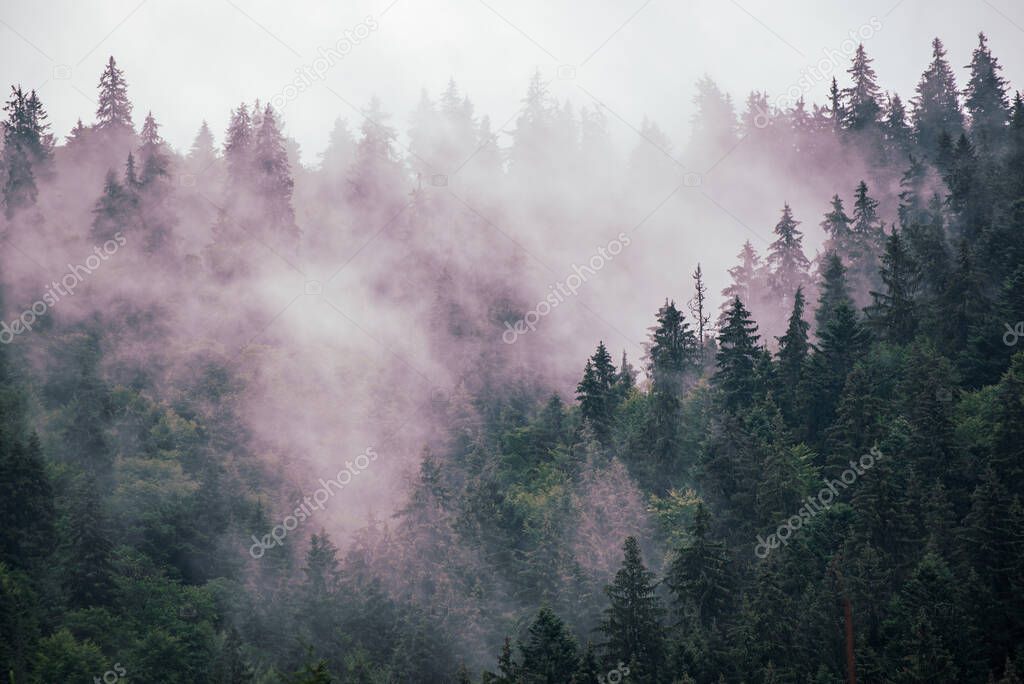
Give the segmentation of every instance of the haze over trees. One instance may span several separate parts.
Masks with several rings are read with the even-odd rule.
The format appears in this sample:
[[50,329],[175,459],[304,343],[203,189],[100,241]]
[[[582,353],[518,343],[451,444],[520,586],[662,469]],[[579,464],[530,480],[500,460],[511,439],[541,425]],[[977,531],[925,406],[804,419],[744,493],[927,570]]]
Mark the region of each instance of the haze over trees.
[[[1024,316],[1024,106],[982,33],[965,69],[955,68],[938,38],[914,94],[886,93],[863,44],[823,105],[798,100],[778,110],[757,90],[737,105],[709,76],[696,83],[691,138],[674,145],[653,118],[642,122],[637,147],[621,155],[610,139],[605,106],[556,101],[539,73],[529,81],[507,145],[454,80],[421,100],[406,130],[373,98],[357,119],[338,119],[316,167],[302,166],[282,113],[258,101],[238,103],[223,133],[202,122],[188,152],[174,151],[161,136],[160,114],[132,104],[129,75],[110,57],[100,77],[94,121],[58,135],[37,93],[14,84],[4,107],[0,177],[4,218],[0,352],[0,669],[15,684],[89,681],[122,667],[124,681],[145,683],[342,682],[601,682],[839,682],[850,678],[848,651],[861,681],[1019,683],[1024,667],[1024,357],[1014,337]],[[736,258],[718,298],[707,284],[719,233],[676,254],[666,246],[675,223],[726,220],[710,203],[690,214],[664,196],[690,172],[721,162],[702,187],[736,189],[773,237],[725,246]],[[674,286],[652,300],[598,289],[600,279],[649,276],[630,251],[594,272],[573,298],[561,294],[548,260],[566,241],[590,246],[622,230],[649,238]],[[642,308],[650,327],[621,332],[605,320],[612,310]],[[502,333],[541,306],[550,305],[535,327],[509,345]],[[645,339],[639,359],[620,349],[633,336]],[[369,443],[381,455],[364,468],[356,455]]]

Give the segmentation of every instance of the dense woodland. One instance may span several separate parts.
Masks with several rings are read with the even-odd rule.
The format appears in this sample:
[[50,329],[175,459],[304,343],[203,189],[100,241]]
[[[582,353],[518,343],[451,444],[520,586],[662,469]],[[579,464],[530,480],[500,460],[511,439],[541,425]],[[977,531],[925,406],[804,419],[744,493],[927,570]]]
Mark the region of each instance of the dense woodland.
[[[725,171],[742,193],[745,170],[760,165],[820,193],[821,216],[798,215],[782,195],[761,209],[778,217],[768,248],[743,245],[721,298],[708,291],[700,266],[671,292],[651,315],[644,358],[620,358],[611,340],[582,340],[594,353],[551,376],[542,343],[505,345],[500,337],[535,301],[516,281],[526,259],[480,215],[502,215],[512,224],[581,221],[564,183],[614,190],[606,201],[641,196],[667,163],[668,137],[650,120],[629,159],[616,160],[602,107],[575,108],[550,96],[540,75],[531,81],[506,147],[453,81],[436,102],[425,93],[403,144],[378,101],[368,104],[354,132],[341,120],[316,167],[301,165],[278,112],[259,103],[238,105],[220,147],[205,123],[186,155],[163,143],[155,114],[134,112],[126,75],[111,57],[99,82],[95,120],[58,140],[37,93],[14,86],[5,107],[2,158],[4,321],[14,321],[72,261],[120,235],[126,244],[71,296],[57,302],[0,348],[0,662],[11,684],[125,680],[138,683],[349,682],[844,682],[852,659],[863,682],[1022,682],[1024,670],[1024,360],[1012,333],[1024,316],[1024,97],[1013,91],[983,35],[962,69],[936,38],[927,68],[907,100],[883,90],[863,45],[825,103],[775,108],[757,91],[740,108],[708,78],[697,84],[693,136],[679,154],[704,169],[729,156]],[[405,312],[410,336],[459,381],[418,401],[406,390],[376,394],[367,421],[414,415],[432,427],[402,444],[416,464],[394,511],[362,520],[353,533],[336,534],[326,513],[256,560],[248,552],[326,468],[300,477],[277,465],[299,457],[261,432],[246,398],[276,385],[271,369],[288,362],[274,334],[248,346],[260,310],[255,282],[385,231],[386,247],[357,272],[381,308]],[[767,554],[758,545],[800,512],[806,501],[868,453],[883,455]],[[397,362],[371,371],[382,388],[408,372]],[[27,269],[26,254],[57,253],[51,269]],[[803,234],[821,230],[823,247],[811,254]],[[453,194],[433,191],[443,171]],[[551,380],[571,372],[575,391]]]

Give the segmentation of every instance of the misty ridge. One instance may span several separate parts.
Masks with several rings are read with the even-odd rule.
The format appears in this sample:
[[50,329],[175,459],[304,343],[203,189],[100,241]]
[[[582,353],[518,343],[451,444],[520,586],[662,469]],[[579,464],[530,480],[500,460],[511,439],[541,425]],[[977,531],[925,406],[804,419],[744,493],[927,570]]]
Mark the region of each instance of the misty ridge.
[[[552,80],[573,80],[572,71],[535,72],[513,117],[492,121],[454,80],[422,95],[414,112],[392,113],[375,97],[359,110],[343,101],[326,149],[313,156],[288,137],[289,90],[236,105],[224,132],[202,123],[189,150],[174,150],[161,137],[160,114],[131,99],[131,81],[146,78],[144,64],[125,71],[111,55],[98,81],[95,112],[68,132],[53,131],[37,91],[12,85],[3,123],[0,366],[0,668],[11,682],[729,682],[1021,682],[1024,668],[1024,358],[1016,347],[1024,319],[1024,108],[982,33],[971,55],[949,56],[936,38],[914,94],[886,91],[872,64],[869,32],[837,51],[846,62],[805,76],[782,96],[756,90],[735,99],[707,75],[692,86],[695,112],[687,140],[670,140],[657,115],[629,123],[580,85],[571,99],[552,96]],[[829,101],[813,104],[805,94],[827,77]],[[377,28],[371,18],[352,32],[353,44]]]

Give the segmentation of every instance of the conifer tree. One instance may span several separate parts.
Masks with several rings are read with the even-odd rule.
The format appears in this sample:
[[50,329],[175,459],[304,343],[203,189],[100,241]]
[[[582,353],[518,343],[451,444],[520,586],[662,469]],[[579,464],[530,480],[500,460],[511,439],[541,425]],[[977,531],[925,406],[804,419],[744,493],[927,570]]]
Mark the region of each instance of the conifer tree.
[[187,160],[191,169],[196,172],[201,173],[206,172],[216,159],[216,154],[213,136],[206,121],[204,120],[194,139],[187,156]]
[[260,198],[264,210],[263,215],[272,231],[278,231],[293,240],[297,240],[299,231],[296,225],[292,205],[293,182],[283,136],[277,122],[277,115],[268,103],[263,112],[259,127],[256,131],[252,152],[255,178],[254,188]]
[[[254,135],[250,116],[247,106],[243,101],[238,108],[232,111],[229,126],[225,136],[224,149],[224,157],[227,165],[230,187],[236,190],[241,187],[245,187],[249,177],[254,143]],[[234,193],[229,193],[229,198]]]
[[579,664],[577,652],[578,648],[575,640],[561,619],[556,616],[548,607],[542,607],[528,630],[527,640],[519,645],[522,655],[520,671],[525,681],[547,684],[563,684],[570,681]]
[[880,92],[876,75],[871,65],[872,59],[867,56],[863,44],[859,44],[856,50],[851,66],[847,71],[851,77],[852,85],[841,92],[845,105],[843,121],[846,129],[856,131],[866,129],[877,125],[881,113]]
[[733,282],[720,293],[726,299],[721,306],[722,312],[717,323],[720,329],[726,319],[726,312],[731,305],[734,298],[738,297],[745,302],[753,302],[763,286],[763,267],[759,256],[750,241],[746,240],[741,251],[737,257],[741,262],[727,270]]
[[782,211],[782,215],[773,232],[779,237],[771,244],[766,264],[770,270],[770,284],[772,291],[779,301],[788,302],[798,288],[807,285],[809,262],[803,251],[801,231],[797,227],[800,222],[794,219],[789,205],[786,203]]
[[717,372],[713,379],[714,384],[722,391],[724,405],[728,409],[734,409],[747,405],[753,400],[756,383],[754,368],[759,355],[757,327],[740,299],[736,296],[727,312],[725,325],[721,328],[718,339],[719,349],[716,359]]
[[836,310],[841,304],[852,308],[853,304],[848,293],[845,275],[846,271],[838,255],[834,252],[830,252],[825,255],[822,269],[819,299],[815,315],[816,330],[820,333],[834,316]]
[[107,605],[113,599],[115,590],[114,571],[112,560],[113,544],[110,539],[106,518],[97,495],[96,481],[90,478],[83,481],[75,493],[68,521],[68,534],[67,559],[63,575],[64,586],[72,606],[82,608]]
[[577,387],[577,397],[580,403],[581,415],[593,428],[598,438],[603,442],[609,437],[616,402],[615,385],[617,379],[616,370],[607,349],[601,340],[595,352],[587,361],[583,377]]
[[628,664],[632,675],[637,677],[639,681],[657,681],[664,665],[665,650],[662,619],[664,610],[655,590],[655,575],[644,566],[638,541],[631,535],[623,544],[624,560],[613,581],[605,590],[610,602],[599,628],[606,639],[604,646],[606,662],[621,661]]
[[827,236],[826,252],[837,252],[841,254],[848,254],[851,248],[852,238],[852,219],[846,215],[842,200],[838,194],[834,194],[831,203],[831,210],[824,215],[824,219],[819,225]]
[[885,288],[884,292],[872,291],[873,304],[866,309],[869,322],[879,333],[881,337],[899,344],[906,344],[915,336],[919,321],[915,300],[918,290],[920,278],[918,267],[909,253],[899,230],[894,229],[886,243],[886,248],[881,260],[880,276]]
[[706,338],[710,330],[710,312],[707,306],[707,288],[704,282],[703,273],[699,262],[695,271],[691,276],[694,282],[694,296],[688,303],[688,307],[696,323],[696,330],[701,366],[705,362],[705,356]]
[[964,89],[965,107],[970,117],[972,139],[979,145],[988,149],[997,144],[1008,118],[1009,108],[1006,91],[1006,81],[1000,74],[1002,67],[987,46],[987,38],[984,33],[978,33],[978,47],[973,51],[970,66],[970,78]]
[[944,132],[951,136],[958,136],[963,130],[963,117],[958,98],[958,92],[953,72],[946,57],[946,53],[942,41],[936,37],[932,42],[932,61],[921,77],[916,88],[916,97],[912,100],[913,110],[913,124],[917,142],[926,155],[933,158],[937,151],[939,137]]
[[122,70],[118,68],[112,55],[106,65],[99,83],[98,106],[96,114],[97,118],[96,128],[101,131],[120,132],[133,130],[133,124],[131,115],[133,107],[127,95],[127,84]]
[[698,625],[706,629],[725,616],[731,598],[731,584],[728,572],[728,554],[724,543],[712,538],[710,512],[703,503],[699,503],[688,531],[689,541],[677,550],[667,572],[665,581],[672,592],[677,611],[686,621],[687,626]]
[[674,302],[666,300],[665,304],[659,309],[657,316],[657,325],[650,329],[650,342],[647,349],[648,359],[648,371],[651,375],[656,392],[667,392],[678,397],[682,391],[684,377],[694,369],[699,352],[697,339],[683,315]]
[[2,200],[7,218],[11,218],[16,212],[34,204],[38,194],[36,180],[50,174],[53,152],[53,137],[48,131],[47,115],[34,90],[27,94],[19,87],[12,87],[11,98],[3,107],[8,117],[2,124],[3,151],[0,155],[0,176],[4,177]]
[[169,170],[169,159],[164,151],[164,142],[158,132],[159,125],[152,116],[152,112],[148,112],[144,122],[140,137],[141,139],[140,156],[142,160],[142,165],[141,183],[147,185],[158,179],[167,177]]
[[785,335],[777,338],[779,345],[777,355],[778,362],[777,366],[778,398],[782,412],[787,418],[791,418],[794,410],[795,394],[800,381],[809,350],[808,334],[809,325],[803,318],[805,302],[802,287],[798,287],[794,299],[794,303]]

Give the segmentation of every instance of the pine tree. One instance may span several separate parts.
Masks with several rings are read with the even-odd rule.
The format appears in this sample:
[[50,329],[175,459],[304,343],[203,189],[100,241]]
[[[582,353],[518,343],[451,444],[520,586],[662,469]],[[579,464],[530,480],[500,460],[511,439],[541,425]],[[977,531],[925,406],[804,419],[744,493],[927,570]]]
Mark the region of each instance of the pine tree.
[[64,586],[71,605],[80,608],[108,605],[114,597],[115,587],[112,558],[113,544],[108,535],[107,521],[96,494],[98,490],[94,479],[85,479],[76,491],[68,521],[67,559],[63,575]]
[[887,95],[884,112],[883,129],[886,147],[887,159],[903,159],[911,143],[912,130],[908,122],[906,109],[899,94]]
[[831,203],[831,210],[824,215],[824,219],[819,225],[827,236],[825,252],[837,252],[841,254],[847,254],[851,251],[852,237],[852,219],[845,212],[842,200],[838,194],[834,194]]
[[293,182],[283,136],[279,128],[276,115],[269,103],[263,112],[252,150],[252,159],[254,166],[254,188],[261,201],[264,219],[273,231],[281,232],[291,240],[297,241],[299,232],[295,222],[292,200]]
[[728,575],[728,554],[724,543],[712,538],[709,512],[703,503],[699,503],[688,531],[689,541],[677,550],[667,572],[665,580],[673,595],[677,611],[686,621],[687,626],[695,624],[707,629],[725,616],[732,595],[730,579]]
[[147,185],[158,179],[168,177],[170,160],[164,151],[164,142],[158,132],[159,125],[152,116],[152,112],[148,112],[141,133],[141,141],[140,156],[142,160],[142,165],[141,183]]
[[519,644],[522,657],[520,671],[525,681],[547,684],[564,684],[569,681],[578,668],[577,643],[561,619],[556,616],[548,607],[542,607],[529,628],[526,642]]
[[648,366],[647,370],[651,374],[655,392],[667,392],[679,397],[683,388],[684,377],[694,370],[699,352],[697,339],[674,302],[666,300],[665,304],[659,309],[657,316],[657,325],[650,329],[650,342],[647,346]]
[[866,129],[877,125],[881,113],[880,98],[880,90],[875,72],[871,66],[872,59],[867,57],[863,44],[859,44],[848,72],[853,84],[842,91],[845,107],[843,121],[846,129],[856,131]]
[[133,130],[133,124],[131,115],[133,107],[127,95],[127,84],[122,70],[118,68],[112,55],[104,70],[99,83],[98,106],[96,114],[97,118],[96,129],[102,131],[120,132]]
[[802,319],[805,303],[802,287],[797,287],[793,306],[785,335],[777,338],[779,345],[777,355],[778,362],[777,366],[778,400],[783,413],[788,419],[793,416],[794,410],[795,394],[800,381],[809,350],[808,334],[809,324]]
[[847,258],[849,262],[849,276],[855,301],[865,292],[870,290],[877,283],[877,260],[884,244],[885,236],[883,225],[878,216],[878,201],[869,196],[867,184],[862,179],[856,188],[853,212],[853,243]]
[[915,300],[918,290],[920,278],[918,266],[908,252],[899,230],[894,229],[886,243],[886,248],[881,260],[880,276],[885,288],[884,292],[871,291],[873,302],[866,310],[869,324],[877,330],[880,336],[898,344],[907,344],[916,334],[919,321]]
[[254,136],[251,119],[246,104],[242,103],[238,108],[232,111],[229,126],[225,136],[224,149],[224,157],[227,164],[229,184],[229,198],[239,189],[245,187],[250,176],[254,141]]
[[844,92],[839,89],[836,78],[833,77],[830,85],[829,96],[830,105],[829,110],[833,130],[837,133],[842,130],[847,118],[846,110],[844,104]]
[[43,460],[38,436],[33,432],[26,447],[19,442],[9,443],[10,435],[0,431],[0,472],[4,473],[0,481],[0,525],[5,532],[0,542],[0,561],[12,568],[30,571],[37,569],[50,552],[50,545],[54,532],[55,516],[52,487]]
[[822,264],[821,280],[818,306],[815,312],[815,319],[816,329],[820,334],[833,318],[838,307],[842,305],[852,308],[853,304],[848,293],[845,275],[846,271],[839,256],[833,251],[826,254]]
[[757,327],[740,299],[736,297],[727,313],[726,323],[719,333],[719,350],[716,358],[717,372],[712,381],[721,391],[726,409],[735,409],[749,404],[754,398],[756,379],[754,371],[755,363],[759,356]]
[[632,674],[640,681],[657,681],[664,666],[665,650],[662,620],[664,611],[655,590],[655,576],[643,564],[639,544],[635,537],[629,536],[623,546],[624,560],[612,583],[605,590],[610,602],[599,628],[606,638],[604,648],[607,661],[628,663]]
[[688,307],[696,323],[697,328],[696,332],[699,350],[699,360],[702,367],[705,361],[706,338],[709,333],[710,315],[707,306],[707,288],[704,282],[700,262],[695,271],[691,276],[694,281],[694,296],[688,303]]
[[951,136],[958,136],[963,130],[963,117],[958,98],[958,92],[953,72],[946,58],[946,52],[940,39],[936,37],[932,42],[932,61],[921,77],[916,89],[916,96],[913,100],[913,124],[917,142],[926,155],[933,158],[938,149],[938,141],[941,134],[945,133]]
[[762,289],[763,269],[760,258],[748,239],[737,257],[741,262],[727,270],[733,282],[720,293],[726,299],[721,306],[722,311],[718,323],[719,329],[724,324],[726,317],[726,312],[736,297],[747,303],[755,301],[755,295]]
[[187,156],[189,168],[195,172],[201,174],[209,169],[216,162],[216,154],[213,136],[206,121],[204,120],[191,146]]
[[978,47],[973,51],[970,66],[970,78],[964,89],[965,107],[970,116],[972,140],[978,145],[990,150],[999,142],[1009,114],[1009,104],[1006,93],[1007,83],[999,73],[1002,68],[987,46],[987,38],[984,33],[978,33]]
[[52,135],[48,133],[47,115],[34,90],[26,95],[21,88],[12,86],[11,99],[3,105],[8,118],[2,123],[3,150],[0,159],[0,176],[5,178],[1,197],[5,214],[9,219],[18,211],[34,204],[38,194],[36,180],[49,175],[53,153]]
[[577,387],[577,397],[579,401],[582,418],[592,426],[598,438],[604,443],[610,434],[616,401],[615,386],[617,379],[616,370],[607,349],[601,340],[595,352],[587,361],[583,377]]
[[227,631],[217,659],[214,664],[211,684],[249,684],[254,681],[254,674],[242,656],[242,641],[236,629],[232,627]]
[[807,284],[809,264],[802,247],[802,234],[797,227],[801,222],[794,220],[790,206],[786,203],[783,208],[781,217],[774,229],[777,238],[770,246],[767,262],[770,272],[769,280],[772,291],[779,302],[788,302],[797,289]]

